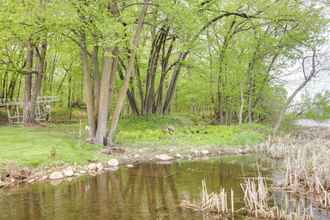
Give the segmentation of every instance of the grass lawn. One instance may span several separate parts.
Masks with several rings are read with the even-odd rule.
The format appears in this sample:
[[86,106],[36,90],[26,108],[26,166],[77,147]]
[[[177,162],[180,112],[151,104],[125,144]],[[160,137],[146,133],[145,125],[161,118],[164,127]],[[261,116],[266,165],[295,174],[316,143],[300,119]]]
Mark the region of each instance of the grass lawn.
[[29,165],[33,166],[44,165],[51,163],[63,162],[68,163],[76,163],[80,164],[85,163],[89,160],[97,159],[100,156],[99,151],[101,146],[87,144],[79,138],[79,131],[76,132],[73,126],[57,125],[53,125],[49,127],[39,128],[9,127],[0,127],[0,165],[9,161],[14,161],[21,165]]
[[[197,123],[198,119],[182,116],[160,117],[154,116],[147,119],[138,117],[121,120],[117,140],[120,145],[129,149],[136,150],[143,148],[145,150],[166,150],[169,146],[179,152],[185,149],[204,146],[212,147],[227,146],[250,145],[263,141],[269,131],[268,127],[256,124],[252,125],[234,126],[214,126],[201,123]],[[75,124],[51,124],[46,127],[24,128],[25,127],[4,126],[0,127],[0,165],[13,161],[21,165],[38,166],[61,162],[73,164],[74,163],[83,164],[91,160],[101,160],[108,157],[100,153],[101,146],[89,144],[85,143],[86,134],[85,125],[77,123]],[[169,127],[175,130],[172,134],[164,130]]]

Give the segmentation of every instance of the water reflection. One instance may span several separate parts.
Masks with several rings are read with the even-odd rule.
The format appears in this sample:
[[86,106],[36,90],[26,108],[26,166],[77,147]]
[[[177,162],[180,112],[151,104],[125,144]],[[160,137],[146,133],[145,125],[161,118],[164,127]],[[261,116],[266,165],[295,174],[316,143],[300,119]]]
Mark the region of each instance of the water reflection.
[[162,220],[181,220],[210,219],[200,214],[179,208],[179,204],[182,199],[189,200],[197,200],[200,195],[202,179],[206,179],[209,191],[219,191],[220,187],[234,190],[235,196],[235,208],[242,207],[242,193],[240,187],[243,178],[247,176],[256,176],[255,160],[247,157],[237,157],[232,159],[205,161],[176,163],[171,165],[144,164],[131,168],[124,167],[115,172],[110,172],[94,177],[86,177],[56,185],[50,183],[30,185],[7,191],[0,192],[0,220],[87,220],[91,219],[100,220],[134,220],[138,219],[149,220],[157,219]]

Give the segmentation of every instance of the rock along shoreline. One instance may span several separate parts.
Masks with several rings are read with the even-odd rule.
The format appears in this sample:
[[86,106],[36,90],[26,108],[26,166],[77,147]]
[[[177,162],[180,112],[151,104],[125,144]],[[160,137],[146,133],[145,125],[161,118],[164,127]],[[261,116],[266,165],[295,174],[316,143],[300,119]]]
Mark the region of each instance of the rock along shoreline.
[[243,155],[255,153],[253,146],[248,148],[226,148],[206,150],[191,150],[191,152],[182,154],[173,152],[168,153],[158,152],[139,154],[129,154],[125,153],[116,155],[117,154],[111,155],[116,158],[109,159],[108,161],[97,161],[89,163],[85,165],[68,165],[48,167],[33,169],[12,167],[5,171],[2,175],[0,173],[0,189],[4,189],[26,184],[30,184],[50,181],[59,183],[63,181],[70,180],[84,176],[94,176],[99,175],[105,172],[113,172],[119,169],[120,166],[125,166],[129,168],[133,167],[141,163],[152,163],[169,164],[176,161],[208,159],[210,157]]

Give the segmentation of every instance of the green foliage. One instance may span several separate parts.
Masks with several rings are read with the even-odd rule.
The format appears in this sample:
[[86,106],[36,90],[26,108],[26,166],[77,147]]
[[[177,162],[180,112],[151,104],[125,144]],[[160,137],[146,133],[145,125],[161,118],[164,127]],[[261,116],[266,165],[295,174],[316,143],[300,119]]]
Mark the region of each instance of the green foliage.
[[317,120],[328,120],[330,117],[330,92],[326,91],[328,92],[321,93],[317,93],[314,97],[310,97],[307,93],[303,98],[303,102],[302,106],[297,110],[301,112],[299,115],[300,118],[305,118]]
[[[162,105],[170,91],[174,93],[170,108],[172,112],[190,112],[194,104],[207,107],[207,117],[221,118],[223,124],[237,124],[241,110],[243,120],[247,120],[250,110],[255,122],[272,121],[287,98],[284,87],[275,82],[282,70],[301,57],[301,47],[316,47],[323,43],[328,20],[323,17],[324,5],[292,0],[259,0],[207,1],[197,0],[174,1],[154,0],[149,7],[136,56],[135,75],[131,80],[129,88],[140,114],[146,114],[142,109],[147,91],[151,91],[152,113],[159,112],[162,107],[155,110],[155,99]],[[119,51],[119,62],[117,74],[125,75],[130,52],[130,41],[134,32],[142,1],[137,1],[131,4],[124,1],[91,0],[11,1],[0,1],[0,98],[23,99],[27,43],[32,42],[34,50],[33,70],[37,69],[38,58],[38,49],[42,41],[47,41],[46,68],[42,84],[42,95],[60,96],[60,102],[56,105],[63,119],[66,112],[70,114],[73,105],[84,107],[83,100],[85,89],[83,84],[82,63],[80,56],[82,45],[87,46],[89,70],[94,92],[103,70],[105,50],[117,47]],[[171,144],[245,144],[256,143],[262,139],[258,132],[254,133],[253,129],[234,126],[226,127],[215,127],[193,122],[189,119],[185,121],[180,118],[152,116],[147,120],[135,117],[122,121],[118,139],[122,144],[136,142]],[[328,117],[328,106],[323,104],[324,114],[316,116],[314,108],[307,113],[308,117]],[[114,83],[116,96],[123,80],[117,77]],[[168,134],[162,130],[171,125],[176,128],[174,134]],[[188,54],[188,58],[181,62],[178,56],[184,52]],[[162,39],[156,37],[165,32],[164,44],[157,45]],[[118,7],[118,13],[111,12],[114,2]],[[164,74],[164,85],[160,86],[161,74]],[[111,104],[115,105],[118,98],[114,97]],[[164,59],[170,50],[168,60]],[[155,82],[152,86],[147,83],[151,81]],[[175,72],[181,66],[181,72]]]

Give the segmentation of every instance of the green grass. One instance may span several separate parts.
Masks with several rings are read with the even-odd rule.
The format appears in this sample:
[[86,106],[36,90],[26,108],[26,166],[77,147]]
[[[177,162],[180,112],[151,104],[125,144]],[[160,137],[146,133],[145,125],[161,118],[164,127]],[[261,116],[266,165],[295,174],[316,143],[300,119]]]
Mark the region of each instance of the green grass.
[[[262,142],[270,130],[267,126],[255,124],[251,125],[235,126],[214,126],[208,125],[198,118],[183,116],[162,117],[154,116],[147,118],[135,117],[121,120],[117,137],[117,141],[121,146],[126,147],[133,152],[143,148],[145,152],[161,151],[168,150],[169,146],[177,152],[181,152],[197,148],[227,146],[248,145]],[[80,164],[84,164],[91,160],[104,160],[108,157],[100,153],[101,146],[89,144],[85,143],[86,136],[85,125],[78,123],[73,124],[53,124],[43,127],[26,128],[22,127],[4,126],[0,127],[0,166],[13,160],[20,165],[37,166],[43,166],[57,163]],[[174,133],[170,134],[164,131],[169,126],[174,128]],[[55,151],[55,158],[51,157]]]
[[[231,146],[256,144],[264,140],[265,136],[270,132],[269,128],[265,126],[257,124],[239,126],[209,125],[204,123],[198,124],[187,117],[181,117],[165,117],[159,120],[157,117],[152,117],[148,119],[142,118],[138,118],[128,119],[121,124],[117,138],[117,142],[121,144],[148,145],[184,145],[195,146],[202,145],[213,146],[226,145]],[[173,133],[166,132],[166,127],[171,127],[175,128]]]
[[75,131],[75,127],[69,126],[58,125],[45,128],[35,128],[13,127],[0,127],[0,164],[4,164],[11,161],[15,161],[20,165],[38,166],[43,165],[48,165],[54,163],[66,163],[75,164],[73,163],[81,164],[85,163],[89,160],[93,160],[99,157],[100,146],[87,144],[79,138],[79,132]]

